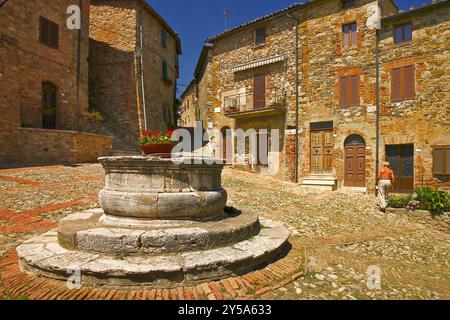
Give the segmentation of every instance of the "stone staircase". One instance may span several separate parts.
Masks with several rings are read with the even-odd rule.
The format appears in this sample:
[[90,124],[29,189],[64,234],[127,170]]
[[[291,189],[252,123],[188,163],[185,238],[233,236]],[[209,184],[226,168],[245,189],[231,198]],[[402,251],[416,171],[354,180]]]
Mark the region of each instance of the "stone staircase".
[[327,174],[312,174],[303,178],[300,184],[302,187],[313,188],[319,190],[329,191],[333,191],[337,190],[337,180],[333,175]]

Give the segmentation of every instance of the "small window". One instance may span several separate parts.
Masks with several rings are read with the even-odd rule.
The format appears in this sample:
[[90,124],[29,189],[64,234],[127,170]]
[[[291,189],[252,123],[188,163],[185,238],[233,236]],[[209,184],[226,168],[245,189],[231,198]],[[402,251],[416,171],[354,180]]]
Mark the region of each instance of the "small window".
[[354,75],[350,76],[340,77],[340,106],[343,107],[357,106],[360,105],[360,79],[359,75]]
[[392,102],[398,102],[406,100],[415,100],[415,73],[414,66],[406,66],[402,67],[396,68],[391,71],[391,98]]
[[162,29],[161,32],[161,44],[163,48],[167,48],[167,34],[166,30]]
[[255,44],[258,45],[264,44],[266,40],[266,29],[264,28],[258,28],[260,29],[256,29],[255,34]]
[[356,22],[354,22],[349,24],[343,25],[343,40],[342,44],[344,48],[350,47],[352,46],[356,46],[357,42],[357,27]]
[[59,25],[43,17],[40,17],[40,42],[52,48],[57,49],[59,44]]
[[450,146],[446,145],[448,146],[435,146],[433,149],[433,176],[436,177],[450,176]]
[[411,23],[406,23],[408,24],[403,24],[395,27],[394,30],[394,43],[398,44],[399,43],[405,42],[412,41],[412,36],[413,28]]
[[162,79],[164,80],[168,80],[168,66],[166,61],[163,61],[162,64]]
[[356,0],[343,0],[343,8],[345,9],[353,7],[356,5]]

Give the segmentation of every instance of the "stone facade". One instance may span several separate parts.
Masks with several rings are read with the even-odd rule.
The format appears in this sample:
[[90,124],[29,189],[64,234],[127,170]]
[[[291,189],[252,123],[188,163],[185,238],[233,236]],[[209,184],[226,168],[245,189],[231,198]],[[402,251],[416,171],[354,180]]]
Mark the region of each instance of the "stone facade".
[[[203,77],[208,79],[208,102],[200,104],[200,109],[208,112],[201,118],[217,129],[230,128],[280,129],[281,166],[277,177],[293,180],[295,167],[295,20],[288,18],[287,14],[298,18],[299,54],[299,175],[304,180],[311,178],[329,178],[337,187],[358,186],[373,190],[375,186],[376,173],[376,32],[367,28],[366,23],[370,15],[369,7],[378,4],[383,18],[380,45],[380,94],[381,98],[380,141],[380,162],[387,158],[397,161],[392,155],[386,156],[386,151],[394,145],[414,144],[414,154],[404,158],[403,171],[412,170],[405,181],[414,185],[425,183],[445,185],[445,177],[434,178],[432,174],[432,146],[449,144],[449,108],[448,67],[449,1],[444,1],[404,13],[397,13],[398,9],[393,1],[357,1],[355,6],[343,10],[341,0],[318,0],[303,4],[295,5],[281,11],[256,20],[209,39],[212,46],[208,66]],[[271,94],[279,89],[284,98],[284,111],[245,110],[235,113],[225,111],[230,95],[239,104],[253,95],[254,75],[265,74],[265,109],[270,109]],[[416,98],[412,101],[391,104],[390,81],[392,68],[413,64],[416,71],[415,85]],[[344,77],[357,79],[358,102],[349,107],[341,103],[341,82]],[[413,24],[413,41],[393,45],[394,26],[407,21]],[[343,31],[344,25],[357,23],[353,46],[344,46]],[[255,46],[256,31],[265,27],[266,37],[264,44]],[[254,171],[259,166],[248,166]]]
[[[73,1],[31,1],[20,0],[6,2],[0,9],[0,92],[0,138],[2,145],[0,152],[0,163],[40,161],[40,155],[34,155],[35,149],[28,155],[24,148],[36,137],[39,141],[39,148],[52,149],[59,136],[62,142],[67,134],[63,130],[76,131],[83,129],[81,119],[88,109],[88,41],[89,1],[83,0],[76,4],[81,5],[83,20],[81,30],[69,30],[66,25],[68,6],[73,5]],[[43,128],[43,88],[45,82],[56,88],[55,99],[55,115],[52,125],[59,131],[49,132],[45,130],[33,131],[30,137],[24,128]],[[40,17],[44,17],[59,26],[56,49],[40,41]],[[41,154],[45,162],[58,162],[74,158],[68,153],[59,159],[60,151]],[[107,148],[99,151],[98,156],[105,154]],[[47,135],[56,137],[51,141],[46,140]],[[63,143],[56,143],[61,147]]]
[[[90,108],[100,111],[105,119],[103,125],[113,134],[115,147],[124,145],[137,147],[137,138],[144,129],[146,120],[148,129],[156,131],[164,131],[173,127],[175,122],[174,111],[176,84],[178,76],[178,54],[182,54],[179,37],[170,27],[145,1],[133,0],[92,0],[91,5],[90,44]],[[141,26],[143,40],[142,53],[140,47],[140,35]],[[141,52],[143,56],[143,68],[141,68]],[[163,75],[163,69],[166,69],[166,76]],[[144,87],[145,97],[141,94]]]
[[179,111],[180,115],[179,126],[182,127],[194,127],[197,119],[196,114],[196,100],[197,102],[196,93],[196,85],[193,80],[186,89],[183,94],[180,98],[181,104]]

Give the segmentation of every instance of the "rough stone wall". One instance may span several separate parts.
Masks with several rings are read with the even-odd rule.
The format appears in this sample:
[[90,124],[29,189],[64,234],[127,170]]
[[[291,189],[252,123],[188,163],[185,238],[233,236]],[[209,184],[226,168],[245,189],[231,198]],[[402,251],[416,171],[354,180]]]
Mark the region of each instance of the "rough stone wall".
[[96,162],[98,157],[103,156],[108,156],[111,149],[112,137],[72,131],[50,130],[23,128],[18,130],[22,138],[20,153],[20,163],[29,164],[44,163],[55,163],[70,164],[90,162]]
[[[450,72],[450,2],[445,6],[424,12],[415,14],[383,23],[380,46],[381,54],[381,131],[382,139],[381,143],[382,159],[384,159],[385,145],[409,143],[414,144],[414,179],[416,185],[425,184],[435,186],[450,186],[450,181],[433,177],[432,170],[433,164],[432,147],[440,145],[450,145]],[[391,102],[391,72],[392,68],[413,65],[415,69],[415,99],[413,100],[396,103]],[[393,36],[393,26],[404,22],[413,22],[413,34],[412,41],[394,45]]]
[[90,104],[91,110],[97,110],[101,112],[105,119],[103,124],[113,133],[115,145],[120,144],[135,145],[140,128],[138,96],[138,76],[135,63],[135,54],[137,39],[137,32],[136,1],[132,0],[127,1],[111,0],[92,0],[91,4],[89,76]]
[[[0,10],[0,137],[2,144],[0,151],[0,162],[14,162],[20,160],[20,150],[21,144],[19,126],[42,128],[42,117],[40,111],[42,100],[42,82],[50,82],[58,87],[57,104],[57,128],[64,130],[78,130],[78,117],[87,109],[87,72],[88,32],[87,23],[89,19],[89,1],[83,0],[83,12],[84,22],[81,32],[81,53],[80,57],[81,67],[80,86],[79,90],[80,104],[78,108],[77,71],[77,60],[78,30],[68,30],[66,26],[67,14],[67,7],[75,3],[67,0],[53,1],[34,1],[16,0],[5,3]],[[39,42],[39,19],[40,15],[59,24],[59,49],[53,49]]]
[[[280,145],[284,146],[284,132],[287,126],[294,126],[295,95],[294,97],[295,85],[295,57],[294,53],[295,47],[295,23],[285,15],[274,20],[269,21],[236,32],[224,38],[215,40],[212,50],[212,56],[210,64],[210,71],[209,92],[207,106],[207,119],[212,122],[215,129],[232,128],[230,129],[244,128],[272,128],[280,130]],[[262,73],[266,73],[266,92],[276,89],[286,94],[286,120],[280,121],[280,118],[268,116],[257,121],[253,118],[237,122],[224,114],[224,100],[226,96],[241,93],[247,93],[251,95],[253,90],[253,76]],[[232,68],[238,65],[277,55],[285,55],[287,60],[238,72],[233,72]],[[264,45],[254,45],[255,28],[266,27],[266,41]],[[286,178],[285,166],[281,165],[281,170],[277,175],[281,178]],[[285,156],[280,159],[285,163]]]
[[[301,57],[301,92],[300,107],[301,111],[300,130],[300,176],[308,176],[310,172],[311,143],[310,136],[311,132],[310,128],[311,123],[329,121],[333,121],[334,146],[333,155],[333,175],[338,179],[338,184],[342,187],[344,174],[344,141],[349,135],[357,134],[363,137],[366,143],[366,185],[374,187],[375,183],[374,169],[375,165],[373,155],[376,146],[375,135],[375,47],[375,31],[369,31],[365,25],[368,17],[367,9],[377,1],[358,1],[355,7],[342,10],[339,1],[319,1],[307,7],[303,12],[303,20],[300,25]],[[339,77],[360,74],[360,106],[344,108],[340,107]],[[342,25],[353,22],[357,23],[357,45],[349,48],[342,48]]]
[[[144,129],[144,107],[142,95],[140,59],[139,53],[140,41],[140,27],[142,23],[143,41],[143,65],[146,117],[148,129],[158,131],[164,131],[171,127],[175,120],[174,113],[175,89],[177,77],[176,68],[178,54],[176,48],[176,40],[167,32],[167,48],[163,47],[161,43],[161,30],[163,26],[159,21],[140,1],[132,0],[93,0],[91,8],[90,47],[90,108],[100,110],[105,118],[104,125],[113,133],[115,145],[124,145],[137,147],[137,141],[140,131]],[[169,82],[163,82],[162,77],[162,60],[167,61]]]
[[[166,131],[174,125],[175,119],[174,111],[175,95],[175,89],[177,78],[176,68],[178,63],[177,59],[178,55],[176,47],[176,40],[167,31],[167,45],[165,49],[161,43],[161,31],[163,27],[153,14],[149,12],[140,1],[138,4],[138,23],[142,23],[143,28],[144,60],[144,67],[147,119],[147,125],[150,130],[159,131]],[[167,62],[168,70],[168,82],[163,81],[162,68],[163,61]]]
[[181,98],[181,106],[180,110],[181,116],[180,122],[181,120],[180,126],[185,127],[194,127],[196,119],[195,116],[196,116],[195,111],[195,84],[191,84],[187,90]]

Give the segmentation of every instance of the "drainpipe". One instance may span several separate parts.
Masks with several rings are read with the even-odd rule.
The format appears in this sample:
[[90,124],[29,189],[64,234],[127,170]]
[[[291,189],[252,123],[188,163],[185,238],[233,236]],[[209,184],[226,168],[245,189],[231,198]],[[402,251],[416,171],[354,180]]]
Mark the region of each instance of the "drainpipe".
[[[380,54],[379,50],[380,34],[380,29],[376,29],[376,48],[375,52],[376,56],[376,163],[375,180],[377,185],[380,157],[380,68],[379,70],[380,62]],[[378,192],[377,188],[375,186],[375,195],[377,196]]]
[[80,99],[80,93],[81,71],[81,44],[82,30],[84,27],[83,22],[84,24],[83,13],[83,0],[79,0],[79,4],[81,19],[81,25],[79,31],[78,29],[77,50],[77,78],[76,82],[77,92],[77,122],[76,120],[77,126],[77,131],[81,130],[80,129],[80,120],[79,122],[81,112],[80,107],[81,102]]
[[144,57],[143,46],[143,31],[142,22],[141,22],[139,27],[140,27],[139,31],[140,35],[140,42],[139,40],[140,46],[140,75],[141,81],[142,101],[143,106],[144,124],[144,128],[147,132],[148,129],[147,124],[147,119],[145,91],[144,72],[144,60],[143,55]]
[[294,176],[295,183],[299,183],[299,172],[298,168],[299,164],[299,47],[298,49],[299,41],[299,21],[301,20],[289,14],[287,14],[287,18],[288,17],[294,20],[296,24],[295,33],[295,92],[296,100],[295,115],[296,122],[295,127],[296,127],[295,142],[295,161],[294,159],[295,167],[295,178]]

